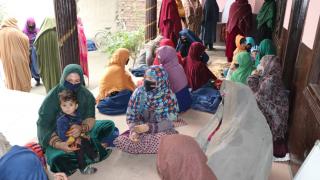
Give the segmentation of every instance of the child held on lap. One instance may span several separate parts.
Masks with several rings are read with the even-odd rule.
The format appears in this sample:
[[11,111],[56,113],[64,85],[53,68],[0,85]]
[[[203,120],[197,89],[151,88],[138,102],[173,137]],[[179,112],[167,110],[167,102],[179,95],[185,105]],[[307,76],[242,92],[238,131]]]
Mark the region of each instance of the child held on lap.
[[85,155],[89,157],[89,158],[93,160],[98,157],[98,153],[94,151],[93,147],[91,147],[90,138],[87,134],[81,133],[80,137],[78,137],[68,136],[68,131],[72,130],[72,125],[79,125],[83,124],[79,116],[79,112],[77,112],[78,104],[76,95],[71,91],[69,90],[63,90],[59,95],[59,96],[61,111],[57,118],[57,133],[61,140],[65,142],[71,147],[76,147],[79,149],[75,152],[77,155],[79,164],[79,168],[80,170],[84,170],[85,166],[84,157]]

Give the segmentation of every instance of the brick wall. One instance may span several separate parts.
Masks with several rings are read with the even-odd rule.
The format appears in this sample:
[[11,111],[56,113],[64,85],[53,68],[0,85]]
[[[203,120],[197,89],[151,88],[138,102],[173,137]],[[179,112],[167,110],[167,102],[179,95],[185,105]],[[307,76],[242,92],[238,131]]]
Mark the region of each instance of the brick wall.
[[[119,0],[118,3],[117,13],[119,20],[125,23],[127,31],[137,30],[138,28],[143,27],[144,27],[145,23],[145,12],[146,0]],[[158,0],[158,7],[157,5],[158,14],[160,9],[162,0]]]

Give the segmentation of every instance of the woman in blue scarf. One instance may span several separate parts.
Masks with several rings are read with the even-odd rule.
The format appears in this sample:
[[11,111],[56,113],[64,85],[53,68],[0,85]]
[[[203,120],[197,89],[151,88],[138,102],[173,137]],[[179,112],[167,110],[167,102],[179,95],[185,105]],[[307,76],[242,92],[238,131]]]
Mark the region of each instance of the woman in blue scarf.
[[[198,42],[202,43],[202,42],[196,34],[190,30],[186,28],[183,29],[183,30],[179,32],[179,37],[178,44],[176,50],[180,53],[183,58],[188,56],[189,51],[190,47],[193,42]],[[209,56],[204,52],[201,59],[203,62],[207,63],[208,59],[209,61]]]

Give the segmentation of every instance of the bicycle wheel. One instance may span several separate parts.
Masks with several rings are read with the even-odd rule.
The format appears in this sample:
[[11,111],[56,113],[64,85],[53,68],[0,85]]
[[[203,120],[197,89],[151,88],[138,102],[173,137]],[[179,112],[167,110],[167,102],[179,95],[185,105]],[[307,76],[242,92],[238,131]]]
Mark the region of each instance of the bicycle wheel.
[[98,31],[94,37],[94,41],[96,45],[97,48],[100,49],[104,47],[107,36],[107,32],[101,31],[99,33]]

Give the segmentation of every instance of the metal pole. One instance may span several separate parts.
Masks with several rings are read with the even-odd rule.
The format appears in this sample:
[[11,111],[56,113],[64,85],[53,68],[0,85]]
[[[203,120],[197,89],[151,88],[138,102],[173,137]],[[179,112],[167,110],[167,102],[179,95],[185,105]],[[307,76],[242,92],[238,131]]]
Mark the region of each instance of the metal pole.
[[155,38],[156,38],[157,34],[157,0],[146,0],[146,14],[145,31],[145,42],[147,42]]
[[57,27],[58,40],[60,56],[61,66],[62,69],[69,64],[80,64],[79,51],[78,37],[77,22],[77,8],[76,1],[74,0],[54,0],[55,15]]

